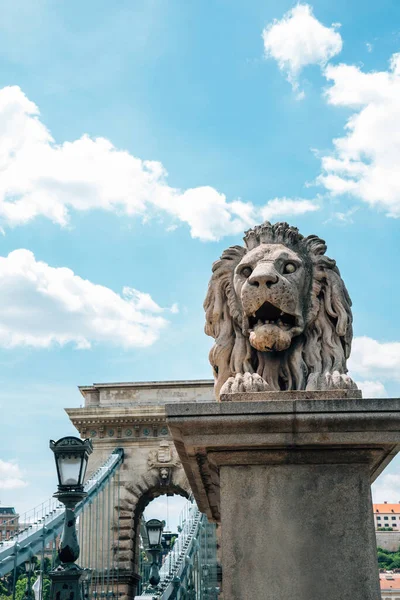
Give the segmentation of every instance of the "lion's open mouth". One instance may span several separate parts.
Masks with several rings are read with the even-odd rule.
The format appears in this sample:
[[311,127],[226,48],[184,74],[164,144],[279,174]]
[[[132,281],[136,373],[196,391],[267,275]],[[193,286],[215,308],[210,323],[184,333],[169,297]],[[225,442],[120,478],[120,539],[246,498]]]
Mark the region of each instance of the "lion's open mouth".
[[285,312],[268,302],[265,302],[249,319],[249,328],[252,329],[257,325],[272,324],[287,330],[297,325],[296,324],[296,317],[290,314]]

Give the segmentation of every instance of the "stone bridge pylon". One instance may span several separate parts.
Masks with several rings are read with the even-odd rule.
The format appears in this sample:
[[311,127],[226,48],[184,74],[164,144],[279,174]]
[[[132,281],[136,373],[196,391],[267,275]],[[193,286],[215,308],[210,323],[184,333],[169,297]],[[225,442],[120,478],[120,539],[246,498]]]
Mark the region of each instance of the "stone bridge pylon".
[[[215,402],[212,380],[135,383],[97,384],[79,387],[85,401],[83,408],[67,408],[66,412],[82,438],[91,438],[94,449],[88,467],[88,477],[102,464],[116,447],[124,448],[124,461],[118,480],[118,501],[108,507],[106,513],[114,515],[109,525],[113,530],[114,535],[110,537],[103,520],[89,532],[84,525],[83,544],[93,542],[93,536],[99,537],[95,541],[97,567],[99,571],[105,562],[104,555],[110,553],[106,540],[115,538],[115,531],[118,531],[118,548],[112,548],[119,574],[119,579],[125,582],[120,589],[128,600],[134,597],[137,585],[139,566],[139,541],[140,519],[147,504],[157,497],[164,494],[170,495],[177,494],[188,497],[191,490],[168,430],[165,417],[165,404],[188,402]],[[97,519],[101,521],[101,511]],[[103,502],[108,502],[106,497]]]

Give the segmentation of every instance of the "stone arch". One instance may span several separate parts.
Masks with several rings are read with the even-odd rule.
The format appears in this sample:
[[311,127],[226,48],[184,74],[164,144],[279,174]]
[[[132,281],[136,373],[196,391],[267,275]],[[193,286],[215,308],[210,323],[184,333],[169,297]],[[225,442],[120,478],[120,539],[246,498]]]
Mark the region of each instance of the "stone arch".
[[162,482],[158,468],[149,469],[146,473],[142,473],[131,481],[126,481],[123,485],[123,497],[120,502],[118,520],[118,506],[114,507],[116,512],[114,526],[119,532],[118,548],[114,548],[118,555],[118,567],[121,571],[138,573],[138,559],[139,537],[140,518],[146,506],[154,499],[162,495],[179,495],[190,498],[191,490],[183,469],[180,465],[172,468],[171,478],[167,486]]

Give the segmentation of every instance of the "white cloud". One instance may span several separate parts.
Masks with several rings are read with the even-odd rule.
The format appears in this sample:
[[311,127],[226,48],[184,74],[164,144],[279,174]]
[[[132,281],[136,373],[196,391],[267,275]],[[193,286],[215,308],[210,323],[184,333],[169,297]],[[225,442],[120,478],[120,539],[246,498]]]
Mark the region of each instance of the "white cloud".
[[165,196],[157,202],[158,207],[163,209],[190,226],[192,237],[207,241],[217,240],[226,235],[240,234],[245,228],[254,226],[259,211],[250,203],[243,202],[239,200],[227,202],[225,195],[208,186],[204,186],[187,190],[180,194],[174,193],[169,197]]
[[287,215],[293,216],[307,213],[308,212],[313,212],[319,209],[318,205],[309,200],[301,199],[291,199],[283,197],[284,198],[276,198],[268,202],[260,211],[263,220],[268,220]]
[[334,196],[348,194],[374,207],[382,209],[391,217],[400,217],[400,53],[392,55],[388,71],[366,73],[356,66],[341,64],[337,66],[328,65],[325,70],[325,77],[334,83],[325,91],[328,103],[353,109],[354,112],[345,125],[346,133],[344,137],[333,140],[334,149],[332,154],[322,157],[322,173],[317,180]]
[[[300,72],[305,66],[313,64],[325,65],[328,60],[340,52],[342,48],[342,38],[335,28],[339,24],[334,24],[330,27],[326,27],[314,17],[311,6],[307,4],[297,4],[294,8],[287,12],[281,20],[276,20],[265,28],[262,35],[266,57],[272,57],[278,62],[279,68],[287,74],[288,81],[292,84],[294,90],[298,91],[299,85],[297,80]],[[305,94],[300,93],[300,98]]]
[[372,486],[372,490],[373,500],[376,503],[382,503],[386,501],[390,503],[400,502],[400,475],[396,474],[392,474],[388,473],[380,476],[377,480]]
[[89,348],[91,344],[104,342],[126,347],[144,347],[150,345],[156,341],[168,321],[160,314],[164,310],[155,303],[148,294],[126,287],[121,296],[105,286],[95,284],[78,276],[69,268],[54,268],[43,262],[37,261],[31,251],[20,249],[12,252],[6,257],[0,257],[0,347],[14,347],[23,345],[43,348],[55,344],[64,345],[71,342],[81,349]]
[[[276,20],[264,29],[263,37],[266,56],[274,58],[278,63],[281,70],[285,72],[294,89],[299,91],[298,76],[305,65],[318,64],[323,68],[323,74],[330,83],[325,93],[326,101],[331,105],[345,107],[354,110],[345,126],[345,135],[333,140],[333,151],[329,154],[323,154],[321,160],[321,172],[316,182],[321,185],[333,196],[349,195],[385,212],[387,216],[400,218],[400,53],[392,54],[388,70],[373,72],[364,72],[361,67],[347,64],[332,65],[327,62],[342,50],[342,38],[335,29],[339,24],[326,27],[315,18],[309,4],[299,4],[283,16],[282,20]],[[343,221],[348,220],[346,212],[338,212],[333,217]],[[373,45],[367,41],[366,46],[369,53],[373,50]]]
[[[186,190],[173,189],[167,182],[167,172],[160,162],[143,160],[113,146],[111,142],[103,138],[92,139],[86,135],[74,141],[56,144],[47,128],[40,120],[38,107],[26,97],[18,86],[4,88],[0,91],[0,223],[11,226],[27,223],[38,216],[43,216],[62,226],[69,224],[71,210],[84,211],[99,209],[132,216],[137,215],[147,219],[157,212],[168,216],[169,220],[188,224],[192,237],[204,240],[217,240],[226,235],[237,234],[260,220],[261,208],[240,200],[228,201],[224,195],[208,185]],[[167,223],[167,229],[172,230],[177,223]],[[292,208],[296,211],[297,201],[293,201]],[[299,212],[306,212],[304,203]]]
[[363,381],[356,381],[358,388],[362,390],[363,398],[383,398],[388,396],[387,392],[383,384],[379,381],[372,381],[367,380]]
[[345,224],[349,224],[353,223],[353,216],[359,209],[359,207],[354,207],[344,212],[334,212],[330,218],[325,222],[328,222],[334,220],[338,221],[340,223]]
[[9,490],[21,488],[26,486],[28,484],[23,480],[23,475],[18,465],[14,462],[8,462],[0,459],[0,489],[5,490]]
[[348,365],[351,372],[361,377],[394,379],[400,382],[400,342],[380,342],[368,337],[355,337],[353,341],[351,354]]

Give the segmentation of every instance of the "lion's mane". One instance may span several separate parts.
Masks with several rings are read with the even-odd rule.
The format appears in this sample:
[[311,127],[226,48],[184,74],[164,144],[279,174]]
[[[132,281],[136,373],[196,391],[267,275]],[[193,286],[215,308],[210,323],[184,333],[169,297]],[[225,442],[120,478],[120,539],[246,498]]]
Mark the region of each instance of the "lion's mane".
[[[209,357],[216,381],[216,394],[228,378],[238,373],[258,373],[273,390],[295,390],[314,389],[313,382],[321,375],[336,371],[342,374],[347,373],[346,361],[350,353],[352,337],[352,322],[351,301],[335,261],[325,256],[326,242],[314,235],[303,237],[296,228],[284,223],[265,223],[245,232],[245,247],[233,246],[224,251],[220,259],[213,264],[212,273],[204,306],[206,314],[205,332],[216,340],[210,352]],[[280,353],[263,352],[255,350],[242,330],[243,309],[234,289],[233,280],[235,268],[247,252],[262,243],[280,243],[292,249],[312,267],[312,277],[305,328],[302,334],[293,339],[290,348]]]

